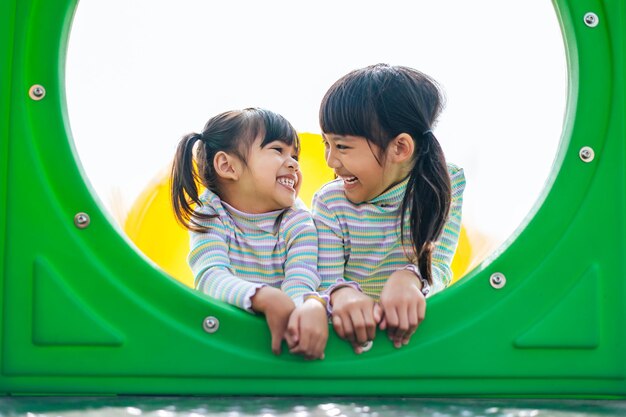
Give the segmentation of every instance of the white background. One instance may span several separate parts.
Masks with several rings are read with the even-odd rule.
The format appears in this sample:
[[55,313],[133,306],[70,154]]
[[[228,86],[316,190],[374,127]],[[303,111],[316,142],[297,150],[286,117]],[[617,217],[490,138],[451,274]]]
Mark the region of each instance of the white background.
[[306,1],[112,0],[105,1],[83,0],[79,4],[72,29],[66,67],[67,98],[72,131],[83,168],[101,201],[119,220],[154,176],[169,164],[181,135],[201,129],[210,116],[227,109],[260,106],[282,113],[301,132],[319,132],[317,116],[321,96],[336,79],[353,69],[380,62],[416,67],[434,77],[446,91],[447,104],[435,132],[446,152],[447,159],[465,168],[467,180],[463,220],[468,227],[502,241],[515,230],[537,199],[548,176],[560,138],[565,107],[567,77],[563,42],[554,10],[549,0],[407,1]]

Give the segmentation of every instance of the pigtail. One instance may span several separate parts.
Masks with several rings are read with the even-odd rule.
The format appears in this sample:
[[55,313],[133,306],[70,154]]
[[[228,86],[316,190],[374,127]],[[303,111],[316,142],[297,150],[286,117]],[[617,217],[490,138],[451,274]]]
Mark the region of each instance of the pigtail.
[[197,219],[207,219],[215,216],[195,212],[194,206],[202,205],[199,196],[198,183],[202,183],[199,179],[198,170],[194,157],[194,148],[197,142],[202,140],[202,135],[196,133],[192,133],[184,136],[179,143],[175,155],[171,173],[171,200],[175,216],[178,222],[189,230],[196,231],[204,231],[205,229],[198,223]]
[[[416,261],[422,277],[432,284],[432,273],[431,266],[432,256],[436,241],[442,233],[447,218],[451,203],[451,184],[444,155],[440,145],[432,132],[428,130],[422,134],[422,140],[417,151],[416,160],[409,177],[406,192],[402,202],[400,226],[404,224],[405,216],[409,208],[410,239],[416,259],[412,259],[412,263]],[[400,239],[404,242],[405,237],[403,232]]]

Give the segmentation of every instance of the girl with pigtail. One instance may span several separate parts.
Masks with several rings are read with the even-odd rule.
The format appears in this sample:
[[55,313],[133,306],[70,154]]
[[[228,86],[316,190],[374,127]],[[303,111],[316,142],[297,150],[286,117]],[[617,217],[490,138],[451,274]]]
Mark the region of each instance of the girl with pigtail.
[[465,183],[463,170],[455,165],[447,164],[441,147],[432,130],[443,107],[442,96],[436,83],[426,75],[411,68],[378,64],[351,72],[340,79],[328,91],[321,102],[320,121],[324,140],[327,164],[335,171],[337,179],[323,186],[313,198],[313,215],[319,238],[319,270],[322,280],[322,288],[330,295],[333,327],[339,336],[349,341],[358,355],[375,336],[377,326],[384,330],[396,348],[406,345],[425,316],[426,297],[445,288],[451,281],[451,263],[460,234],[462,199]]
[[[210,119],[202,132],[185,135],[178,145],[172,170],[171,198],[176,219],[190,231],[191,251],[187,259],[195,275],[195,288],[211,296],[250,312],[264,314],[271,334],[271,349],[276,354],[280,354],[282,339],[286,340],[291,352],[312,359],[323,358],[328,332],[327,299],[315,292],[321,282],[317,270],[317,233],[310,213],[296,204],[302,178],[298,163],[299,139],[292,125],[280,115],[257,108],[222,113]],[[199,184],[206,189],[200,193]]]

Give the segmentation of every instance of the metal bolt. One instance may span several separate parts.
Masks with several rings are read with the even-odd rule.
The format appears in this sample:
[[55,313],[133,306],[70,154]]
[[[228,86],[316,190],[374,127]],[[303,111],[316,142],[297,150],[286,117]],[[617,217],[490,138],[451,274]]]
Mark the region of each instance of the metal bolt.
[[592,148],[588,146],[584,146],[579,152],[579,156],[582,161],[588,163],[594,160],[595,154]]
[[45,96],[46,92],[44,87],[40,85],[33,85],[29,90],[29,94],[30,98],[37,101],[43,99]]
[[203,329],[208,333],[215,333],[219,328],[219,320],[213,316],[209,316],[204,319],[203,324]]
[[90,222],[90,218],[89,215],[83,212],[80,212],[75,215],[74,220],[75,226],[79,228],[79,229],[83,229],[89,226]]
[[365,342],[361,345],[362,351],[362,352],[366,352],[370,350],[373,346],[373,342],[374,341],[370,340]]
[[599,23],[599,19],[598,17],[595,13],[589,12],[584,15],[584,22],[587,26],[592,28],[597,26]]
[[492,287],[496,289],[500,289],[506,285],[506,277],[501,273],[497,272],[497,273],[492,274],[490,278],[490,283]]

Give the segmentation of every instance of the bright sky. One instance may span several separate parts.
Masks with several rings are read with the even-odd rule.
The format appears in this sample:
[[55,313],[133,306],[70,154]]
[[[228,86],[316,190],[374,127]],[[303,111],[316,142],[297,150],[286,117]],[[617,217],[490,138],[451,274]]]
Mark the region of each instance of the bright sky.
[[435,131],[449,160],[465,168],[467,180],[463,218],[467,226],[502,241],[512,233],[533,206],[547,178],[560,140],[567,92],[567,78],[563,42],[554,10],[549,0],[510,2],[495,0],[372,1],[353,0],[293,1],[119,0],[97,1],[81,0],[75,17],[67,59],[67,96],[71,126],[83,168],[102,202],[110,209],[125,211],[148,183],[170,160],[181,135],[201,129],[210,116],[227,109],[262,106],[282,114],[301,132],[319,132],[317,114],[321,98],[333,81],[353,69],[380,62],[416,67],[434,77],[446,91],[447,106]]

